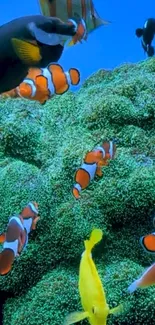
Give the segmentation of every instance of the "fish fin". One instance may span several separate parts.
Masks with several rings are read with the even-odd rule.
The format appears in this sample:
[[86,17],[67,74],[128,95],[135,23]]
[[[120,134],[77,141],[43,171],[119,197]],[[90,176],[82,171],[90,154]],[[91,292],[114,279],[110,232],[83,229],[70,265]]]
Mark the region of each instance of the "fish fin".
[[100,20],[103,25],[108,25],[112,23],[111,21],[108,21],[101,18]]
[[123,304],[120,304],[120,305],[116,307],[109,310],[109,314],[113,314],[123,312]]
[[92,248],[102,239],[103,233],[101,229],[94,229],[91,233],[90,238],[89,240],[85,240],[84,242],[85,246],[85,249],[89,252],[91,252]]
[[66,47],[69,47],[75,45],[72,39],[71,42],[70,40],[67,44],[66,42]]
[[11,271],[12,266],[14,259],[14,253],[12,249],[4,249],[0,254],[0,275],[5,275]]
[[1,233],[3,234],[0,234],[0,243],[4,243],[6,237],[5,233]]
[[44,31],[36,26],[34,22],[32,22],[28,24],[28,28],[32,36],[35,37],[36,40],[43,44],[51,46],[52,45],[56,45],[60,43],[62,41],[59,41],[59,36],[55,33],[49,33]]
[[74,85],[78,85],[80,81],[80,73],[78,69],[72,68],[69,70],[70,79],[71,77],[71,84]]
[[104,174],[103,173],[100,167],[97,167],[96,171],[96,175],[100,177]]
[[132,283],[131,284],[128,288],[127,290],[130,294],[134,292],[138,287],[138,280],[136,280]]
[[35,230],[36,229],[36,225],[39,220],[40,220],[40,217],[37,217],[33,220],[32,225],[32,230]]
[[61,65],[59,64],[49,64],[48,67],[48,71],[49,69],[50,73],[64,73],[64,71]]
[[17,55],[21,61],[25,64],[29,65],[37,63],[41,60],[42,56],[41,58],[39,47],[33,44],[26,41],[20,40],[21,39],[12,38],[11,41],[14,49]]
[[89,313],[87,312],[75,312],[71,313],[67,316],[66,317],[64,321],[63,325],[69,325],[80,321],[84,319],[89,317]]
[[137,28],[135,31],[135,33],[138,38],[142,37],[143,33],[143,29],[141,28]]
[[75,198],[78,199],[80,198],[79,192],[77,188],[73,188],[72,193]]

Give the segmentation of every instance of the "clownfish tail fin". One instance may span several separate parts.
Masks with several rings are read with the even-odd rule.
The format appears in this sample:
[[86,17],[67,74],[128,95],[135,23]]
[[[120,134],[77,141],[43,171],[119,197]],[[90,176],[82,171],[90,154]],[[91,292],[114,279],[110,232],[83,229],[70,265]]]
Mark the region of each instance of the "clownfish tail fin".
[[3,234],[0,234],[0,243],[4,243],[5,239],[5,233],[1,233]]
[[71,80],[71,84],[74,85],[78,85],[80,81],[80,74],[79,70],[75,69],[76,68],[71,68],[69,71],[70,78]]
[[72,190],[73,196],[77,199],[81,198],[80,197],[80,194],[79,194],[82,188],[81,188],[80,184],[76,183],[73,188]]
[[14,252],[10,249],[4,249],[0,254],[0,275],[5,275],[11,271],[9,270],[11,270],[14,259]]
[[85,240],[84,242],[85,248],[88,253],[90,253],[93,247],[100,241],[101,241],[103,234],[103,233],[101,229],[94,229],[91,233],[90,238],[89,240]]

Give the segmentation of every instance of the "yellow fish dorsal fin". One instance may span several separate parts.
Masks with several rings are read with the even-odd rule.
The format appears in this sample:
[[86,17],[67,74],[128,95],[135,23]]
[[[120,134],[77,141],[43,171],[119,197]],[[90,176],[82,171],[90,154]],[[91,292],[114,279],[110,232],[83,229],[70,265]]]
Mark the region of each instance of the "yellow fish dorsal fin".
[[120,305],[116,307],[109,310],[109,314],[113,314],[123,312],[123,306],[121,303]]
[[38,46],[34,44],[30,43],[29,42],[14,38],[11,39],[11,40],[14,50],[16,54],[23,63],[27,65],[33,65],[41,60],[40,50]]
[[101,229],[94,229],[91,233],[90,238],[89,240],[85,240],[84,242],[85,248],[88,252],[91,252],[92,248],[102,239],[103,233]]
[[84,319],[89,317],[89,313],[87,312],[74,312],[72,313],[71,313],[66,317],[64,322],[63,325],[69,325],[80,321]]

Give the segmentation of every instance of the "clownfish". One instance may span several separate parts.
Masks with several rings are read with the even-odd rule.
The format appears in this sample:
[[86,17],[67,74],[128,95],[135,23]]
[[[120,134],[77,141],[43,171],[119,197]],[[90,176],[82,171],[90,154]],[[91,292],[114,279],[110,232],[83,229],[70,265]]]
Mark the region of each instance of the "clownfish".
[[102,176],[103,174],[101,168],[103,166],[107,166],[108,164],[108,160],[110,159],[114,159],[115,154],[116,150],[116,144],[112,141],[104,141],[101,146],[96,147],[93,151],[87,153],[84,159],[84,161],[80,168],[76,171],[75,176],[75,181],[76,183],[74,184],[72,192],[74,197],[77,199],[81,198],[80,197],[79,192],[89,186],[90,181],[94,179],[95,175]]
[[85,37],[86,27],[84,20],[79,18],[75,18],[66,22],[63,21],[56,17],[46,17],[42,15],[32,15],[17,18],[5,24],[0,27],[0,93],[3,93],[19,86],[27,75],[29,68],[35,67],[36,68],[45,67],[52,62],[58,62],[64,50],[64,44],[63,39],[65,34],[66,38],[72,37],[75,42],[80,42]]
[[38,204],[35,202],[30,202],[21,212],[20,214],[13,216],[9,219],[9,222],[7,228],[6,233],[2,233],[0,236],[0,243],[3,243],[3,249],[0,254],[0,275],[5,275],[11,270],[12,266],[13,263],[16,257],[26,248],[28,241],[28,236],[31,231],[36,229],[36,225],[39,219],[38,212]]
[[58,64],[50,64],[45,68],[38,68],[34,69],[34,68],[29,69],[29,72],[27,76],[23,81],[16,89],[6,93],[3,93],[4,96],[9,96],[13,98],[18,97],[22,97],[38,101],[42,104],[45,104],[48,99],[55,95],[61,95],[68,91],[71,85],[78,85],[80,81],[80,73],[76,68],[72,68],[67,72],[64,71],[62,67]]
[[[131,293],[132,293],[138,288],[145,288],[155,284],[155,263],[148,268],[147,269],[140,278],[136,280],[128,287],[128,291]],[[155,254],[155,233],[153,233],[140,237],[140,243],[143,248],[145,252]]]
[[90,239],[84,241],[85,250],[81,257],[79,273],[79,280],[78,285],[83,311],[74,312],[68,315],[65,319],[63,325],[69,325],[78,322],[87,318],[91,325],[106,325],[108,315],[117,313],[123,311],[123,307],[122,304],[114,308],[110,309],[108,304],[107,304],[105,292],[100,278],[94,262],[92,256],[91,252],[93,248],[102,238],[103,234],[101,229],[94,229],[91,234]]

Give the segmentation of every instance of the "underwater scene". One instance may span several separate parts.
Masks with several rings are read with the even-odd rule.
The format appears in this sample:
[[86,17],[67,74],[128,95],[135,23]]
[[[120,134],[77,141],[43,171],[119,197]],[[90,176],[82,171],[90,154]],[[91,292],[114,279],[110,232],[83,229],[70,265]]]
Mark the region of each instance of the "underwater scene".
[[155,75],[155,14],[155,3],[150,0],[143,6],[140,0],[127,2],[110,0],[42,0],[14,1],[6,0],[0,2],[0,198],[0,325],[154,325],[155,321]]

